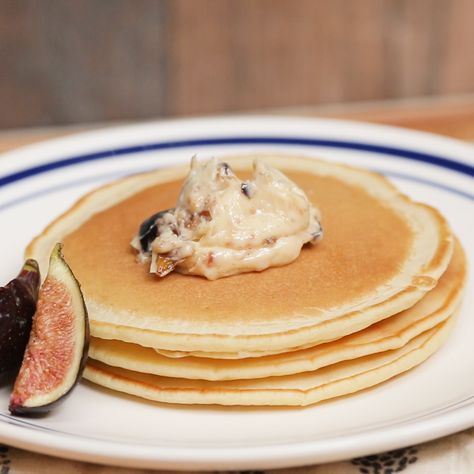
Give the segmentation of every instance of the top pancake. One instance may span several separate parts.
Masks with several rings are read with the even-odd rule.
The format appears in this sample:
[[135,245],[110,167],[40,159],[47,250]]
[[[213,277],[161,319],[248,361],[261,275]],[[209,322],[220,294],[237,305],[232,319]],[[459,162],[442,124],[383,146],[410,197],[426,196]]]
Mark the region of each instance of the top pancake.
[[[288,348],[334,339],[353,332],[411,306],[434,286],[450,260],[452,249],[452,235],[444,219],[430,207],[414,203],[397,191],[387,180],[373,173],[312,159],[278,156],[264,156],[264,161],[282,170],[305,191],[310,199],[321,211],[325,236],[319,244],[305,247],[296,261],[286,266],[209,281],[201,277],[173,274],[161,279],[148,273],[148,266],[138,264],[129,243],[141,222],[155,212],[174,206],[186,168],[161,171],[125,179],[90,193],[50,226],[30,244],[26,254],[38,259],[43,270],[50,250],[56,241],[63,240],[65,257],[81,283],[90,315],[92,333],[99,337],[117,339],[163,349],[220,351],[265,350]],[[248,167],[254,156],[228,160],[235,169]]]

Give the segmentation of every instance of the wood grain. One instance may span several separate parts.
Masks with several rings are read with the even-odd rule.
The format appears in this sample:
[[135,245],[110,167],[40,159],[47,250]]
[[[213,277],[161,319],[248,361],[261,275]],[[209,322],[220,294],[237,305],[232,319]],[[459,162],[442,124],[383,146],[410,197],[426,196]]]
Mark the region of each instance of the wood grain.
[[474,17],[474,1],[467,0],[112,0],[69,2],[58,0],[3,0],[0,4],[0,91],[0,127],[53,124],[229,112],[278,107],[315,106],[323,104],[474,92],[474,29],[471,24]]
[[0,84],[0,100],[3,112],[0,116],[0,127],[80,122],[127,117],[146,117],[155,114],[163,109],[163,99],[166,88],[161,82],[166,70],[166,55],[161,42],[161,28],[164,21],[163,2],[151,0],[85,0],[66,2],[59,0],[3,0],[0,4],[0,56],[4,65],[1,69]]

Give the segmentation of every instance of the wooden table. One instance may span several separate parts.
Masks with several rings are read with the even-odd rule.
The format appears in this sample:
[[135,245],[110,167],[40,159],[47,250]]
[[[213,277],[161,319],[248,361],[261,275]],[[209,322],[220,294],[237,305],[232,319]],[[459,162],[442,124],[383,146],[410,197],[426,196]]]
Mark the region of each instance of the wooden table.
[[[263,110],[256,113],[336,118],[364,121],[398,126],[440,134],[468,141],[474,142],[474,95],[449,98],[425,99],[412,99],[405,101],[392,101],[343,104],[319,107],[287,108],[279,110]],[[109,122],[107,123],[85,124],[69,126],[17,129],[0,132],[0,152],[36,142],[87,130],[108,127],[123,124],[119,122]]]

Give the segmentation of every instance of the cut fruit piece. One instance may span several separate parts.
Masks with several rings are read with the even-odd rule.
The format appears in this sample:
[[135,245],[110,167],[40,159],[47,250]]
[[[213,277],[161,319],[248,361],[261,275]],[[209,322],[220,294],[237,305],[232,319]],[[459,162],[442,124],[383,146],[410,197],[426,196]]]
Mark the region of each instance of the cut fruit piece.
[[51,254],[47,278],[40,289],[36,313],[33,318],[32,329],[20,371],[14,385],[9,407],[11,414],[20,415],[46,413],[58,402],[68,395],[80,378],[87,358],[89,338],[89,329],[87,313],[79,283],[61,254],[61,244],[57,244]]
[[30,259],[25,262],[19,275],[5,286],[0,288],[0,377],[2,377],[20,366],[29,337],[32,323],[32,319],[36,309],[36,305],[40,283],[40,276],[38,264],[35,260]]

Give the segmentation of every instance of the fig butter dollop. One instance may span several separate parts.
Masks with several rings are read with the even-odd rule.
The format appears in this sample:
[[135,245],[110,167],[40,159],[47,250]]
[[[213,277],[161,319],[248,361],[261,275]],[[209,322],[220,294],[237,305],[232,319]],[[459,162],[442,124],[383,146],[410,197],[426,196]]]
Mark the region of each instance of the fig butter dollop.
[[281,172],[259,160],[254,160],[252,178],[244,181],[238,178],[229,165],[214,158],[200,163],[193,157],[190,172],[185,180],[174,208],[159,212],[144,222],[132,241],[132,246],[137,250],[140,262],[150,262],[150,271],[162,277],[173,271],[185,274],[200,275],[212,280],[245,272],[261,271],[271,267],[288,264],[298,257],[304,244],[317,242],[322,236],[319,211],[309,200],[304,191]]

